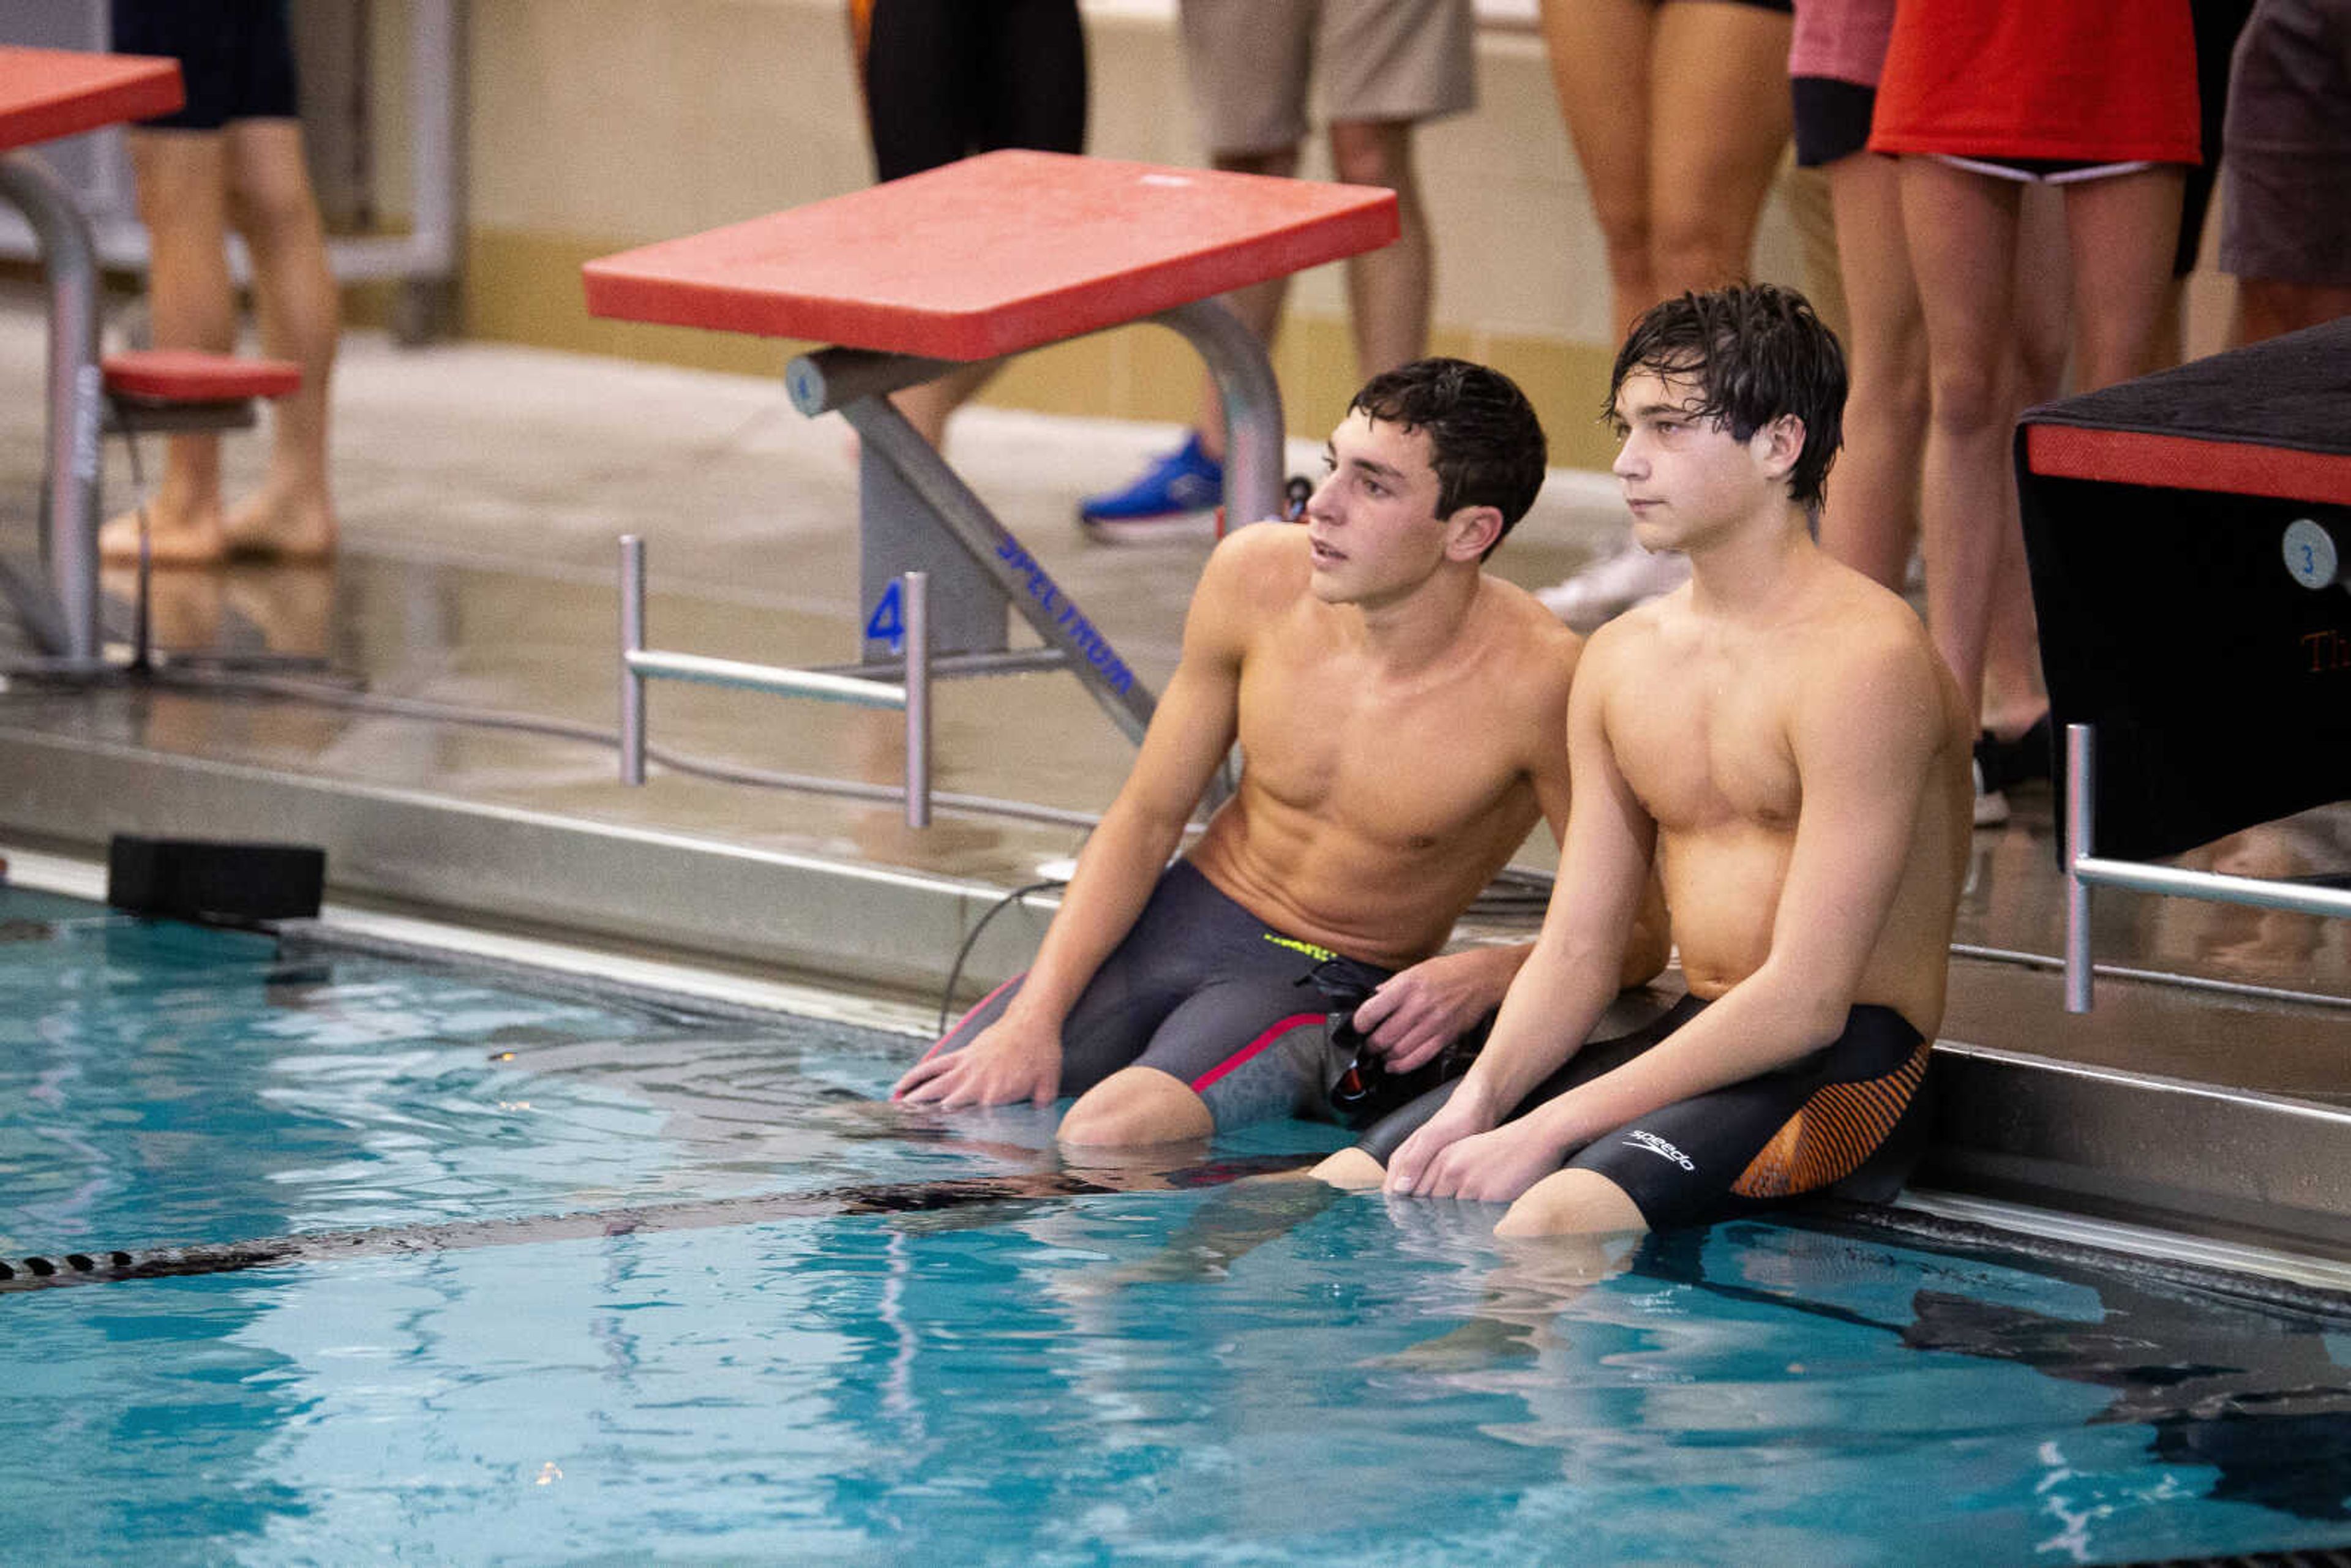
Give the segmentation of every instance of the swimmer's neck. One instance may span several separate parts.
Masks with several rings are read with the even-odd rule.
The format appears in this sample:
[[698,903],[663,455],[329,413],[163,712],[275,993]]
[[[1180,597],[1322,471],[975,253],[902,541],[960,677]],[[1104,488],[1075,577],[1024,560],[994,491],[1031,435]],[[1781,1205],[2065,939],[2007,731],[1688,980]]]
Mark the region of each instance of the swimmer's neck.
[[1427,579],[1405,592],[1389,598],[1351,601],[1332,606],[1359,645],[1384,667],[1397,674],[1408,674],[1445,660],[1456,652],[1482,592],[1483,572],[1474,564],[1442,566]]
[[1826,560],[1811,536],[1805,509],[1792,502],[1777,506],[1689,549],[1692,608],[1703,613],[1729,619],[1767,618],[1786,604]]

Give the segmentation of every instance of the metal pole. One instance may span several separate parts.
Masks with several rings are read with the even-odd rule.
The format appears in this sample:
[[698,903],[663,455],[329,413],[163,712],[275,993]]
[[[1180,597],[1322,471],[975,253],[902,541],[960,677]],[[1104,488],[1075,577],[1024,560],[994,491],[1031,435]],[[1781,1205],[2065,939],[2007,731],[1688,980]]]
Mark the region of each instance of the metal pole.
[[2092,857],[2095,773],[2094,731],[2090,725],[2075,723],[2066,726],[2066,856],[2065,1009],[2072,1013],[2086,1013],[2094,1005],[2091,885],[2081,875],[2081,862]]
[[0,194],[20,208],[34,231],[48,287],[48,412],[44,540],[52,591],[61,623],[62,644],[47,650],[69,666],[99,667],[97,537],[99,523],[99,428],[102,386],[99,369],[98,271],[89,224],[66,185],[37,156],[18,151],[0,159]]
[[645,681],[636,668],[632,656],[644,651],[644,543],[639,535],[623,535],[621,538],[621,767],[623,784],[642,787],[645,778]]
[[924,571],[909,571],[902,578],[905,653],[904,685],[906,735],[905,782],[906,791],[905,821],[911,828],[927,828],[932,818],[930,799],[932,728],[928,577]]
[[1278,387],[1263,344],[1219,300],[1207,299],[1175,308],[1153,319],[1184,335],[1200,353],[1218,391],[1227,430],[1225,492],[1228,528],[1281,517],[1284,487],[1283,419]]
[[929,381],[963,367],[966,362],[852,348],[829,347],[796,358],[786,366],[785,380],[788,395],[797,410],[810,418],[841,408],[865,396],[883,396]]

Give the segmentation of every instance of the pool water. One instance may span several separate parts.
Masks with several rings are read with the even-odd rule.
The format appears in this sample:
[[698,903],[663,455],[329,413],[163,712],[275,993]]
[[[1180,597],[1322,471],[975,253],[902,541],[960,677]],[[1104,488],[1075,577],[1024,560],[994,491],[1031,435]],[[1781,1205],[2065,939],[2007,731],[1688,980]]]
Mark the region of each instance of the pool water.
[[[361,1230],[422,1238],[445,1221],[599,1212],[799,1193],[820,1200],[738,1222],[433,1246],[238,1271],[0,1293],[0,1534],[13,1561],[547,1563],[659,1562],[2111,1563],[2351,1544],[2351,1317],[2106,1267],[1926,1247],[1829,1220],[1740,1224],[1652,1238],[1615,1257],[1497,1248],[1489,1211],[1332,1194],[1299,1181],[1219,1182],[1197,1155],[1103,1176],[1127,1191],[941,1204],[978,1179],[1053,1170],[1049,1118],[1025,1109],[921,1124],[870,1103],[917,1046],[903,1038],[582,990],[571,985],[125,919],[74,901],[0,890],[0,1258]],[[1221,1156],[1330,1147],[1328,1130],[1290,1124],[1219,1145]]]

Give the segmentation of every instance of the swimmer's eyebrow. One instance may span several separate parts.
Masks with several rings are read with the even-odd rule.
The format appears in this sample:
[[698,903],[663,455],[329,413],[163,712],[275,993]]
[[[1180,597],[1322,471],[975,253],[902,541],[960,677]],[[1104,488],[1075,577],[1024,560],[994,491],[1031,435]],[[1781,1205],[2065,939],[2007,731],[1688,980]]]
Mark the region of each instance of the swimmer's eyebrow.
[[[1405,481],[1405,476],[1402,470],[1365,457],[1353,456],[1348,459],[1348,467],[1400,485]],[[1339,465],[1334,445],[1327,441],[1324,449],[1324,461],[1327,467],[1335,468]]]

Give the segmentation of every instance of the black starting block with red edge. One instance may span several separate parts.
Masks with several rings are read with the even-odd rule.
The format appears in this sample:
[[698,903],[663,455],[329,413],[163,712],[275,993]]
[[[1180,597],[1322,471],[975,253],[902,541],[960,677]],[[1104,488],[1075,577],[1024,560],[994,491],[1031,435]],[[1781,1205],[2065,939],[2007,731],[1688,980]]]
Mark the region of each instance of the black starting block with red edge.
[[2095,726],[2096,758],[2090,798],[2099,857],[2165,857],[2260,822],[2351,797],[2351,318],[2027,412],[2015,444],[2025,539],[2055,735],[2075,723]]

